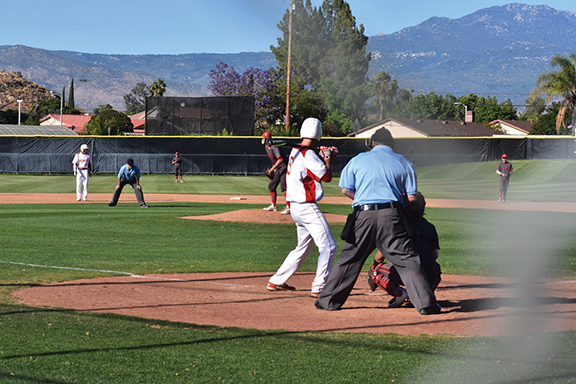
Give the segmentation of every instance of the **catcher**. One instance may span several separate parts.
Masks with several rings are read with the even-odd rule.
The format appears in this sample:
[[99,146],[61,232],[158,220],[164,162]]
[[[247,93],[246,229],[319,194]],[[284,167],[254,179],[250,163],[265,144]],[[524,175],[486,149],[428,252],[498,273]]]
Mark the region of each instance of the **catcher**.
[[[270,179],[268,187],[271,198],[271,205],[262,209],[266,211],[277,211],[277,188],[279,184],[285,199],[286,197],[286,170],[287,158],[277,146],[265,145],[266,152],[272,163],[272,167],[266,169],[265,174]],[[290,207],[289,202],[286,202],[286,208],[280,212],[283,215],[290,214]],[[265,139],[272,139],[270,132],[264,132],[263,137]]]
[[[422,194],[418,192],[416,201],[405,208],[405,212],[407,219],[413,222],[419,233],[412,238],[414,249],[420,256],[421,265],[427,277],[432,289],[435,290],[441,281],[441,270],[440,265],[435,261],[438,259],[440,250],[438,236],[435,226],[429,222],[423,217],[426,202]],[[388,307],[393,308],[399,307],[405,302],[409,300],[408,294],[398,273],[395,266],[391,263],[384,263],[385,259],[384,255],[378,250],[368,276],[368,282],[373,292],[378,287],[385,291],[393,297],[390,301]]]

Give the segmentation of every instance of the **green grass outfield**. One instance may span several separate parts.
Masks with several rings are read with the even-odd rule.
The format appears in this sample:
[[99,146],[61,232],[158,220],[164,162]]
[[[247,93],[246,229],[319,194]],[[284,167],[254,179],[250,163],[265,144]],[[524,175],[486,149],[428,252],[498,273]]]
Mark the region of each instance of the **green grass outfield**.
[[[274,272],[295,244],[295,226],[179,220],[178,216],[210,214],[259,206],[228,204],[184,203],[155,204],[148,210],[139,209],[136,203],[124,203],[111,210],[104,204],[77,204],[0,205],[0,262],[0,278],[0,383],[419,383],[518,383],[522,382],[553,383],[576,382],[576,332],[526,337],[480,337],[416,336],[270,331],[202,326],[115,315],[83,313],[70,310],[32,307],[14,304],[7,296],[12,290],[42,283],[110,275],[89,270],[120,271],[139,274],[237,271]],[[428,208],[426,217],[438,227],[442,249],[440,262],[444,273],[495,276],[510,276],[525,265],[535,265],[536,276],[576,279],[576,213],[560,213]],[[418,169],[420,190],[429,198],[494,199],[497,195],[496,162],[435,167]],[[513,161],[516,171],[511,180],[509,199],[536,201],[574,201],[576,162],[554,161]],[[183,184],[174,184],[171,175],[142,175],[145,193],[267,194],[265,177],[188,176]],[[33,192],[74,193],[74,178],[69,175],[0,175],[0,192]],[[97,175],[91,179],[90,193],[111,193],[115,183],[114,175]],[[349,205],[323,205],[324,212],[347,214]],[[341,195],[336,183],[326,184],[327,195]],[[313,272],[316,260],[311,256],[301,270]],[[332,230],[337,235],[343,226],[334,224]],[[56,266],[70,269],[43,268],[32,265]],[[415,313],[414,322],[422,318]]]
[[[498,196],[498,175],[494,172],[498,162],[454,164],[432,167],[424,167],[417,169],[419,188],[427,198],[496,200]],[[509,200],[538,201],[566,201],[575,202],[574,183],[576,179],[576,161],[556,160],[552,161],[512,161],[515,171],[510,181]],[[184,175],[185,183],[175,183],[172,175],[143,175],[141,180],[145,193],[231,194],[267,195],[267,178],[263,176],[212,176]],[[0,193],[12,192],[47,193],[75,193],[75,179],[72,174],[58,175],[0,174]],[[115,175],[108,174],[104,175],[97,174],[90,179],[90,193],[112,193],[117,180]],[[333,181],[324,185],[326,196],[342,196],[338,183],[339,178],[335,177]]]

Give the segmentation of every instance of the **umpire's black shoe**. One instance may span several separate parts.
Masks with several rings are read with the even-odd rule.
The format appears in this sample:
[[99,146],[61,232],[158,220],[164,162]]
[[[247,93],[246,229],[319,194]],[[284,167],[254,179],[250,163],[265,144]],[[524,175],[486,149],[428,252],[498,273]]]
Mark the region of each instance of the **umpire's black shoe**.
[[441,311],[441,307],[437,302],[435,305],[423,308],[419,310],[419,313],[422,315],[426,315],[439,314]]
[[110,203],[109,202],[108,207],[113,207],[117,205],[114,203]]
[[320,310],[333,311],[340,310],[338,309],[329,309],[322,306],[319,302],[319,300],[316,300],[314,304],[316,308],[316,309]]

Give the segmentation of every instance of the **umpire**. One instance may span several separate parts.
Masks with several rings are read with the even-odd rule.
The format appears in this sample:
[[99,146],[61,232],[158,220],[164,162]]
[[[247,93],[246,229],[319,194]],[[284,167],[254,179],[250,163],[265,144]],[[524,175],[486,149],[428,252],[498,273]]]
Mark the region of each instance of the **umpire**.
[[129,184],[133,187],[137,200],[139,204],[142,208],[148,208],[144,200],[141,184],[140,186],[140,172],[139,167],[135,165],[133,159],[129,158],[126,162],[126,164],[121,167],[118,174],[118,183],[115,188],[115,192],[114,193],[111,202],[107,205],[110,207],[116,206],[120,197],[122,191],[125,185]]
[[439,313],[441,309],[421,267],[419,256],[414,250],[410,235],[411,230],[402,211],[405,203],[409,204],[416,200],[417,184],[415,171],[411,162],[393,151],[394,141],[389,131],[385,128],[381,128],[372,135],[373,150],[362,153],[351,159],[342,171],[339,185],[343,194],[353,199],[353,226],[349,234],[345,236],[345,245],[315,305],[318,310],[339,310],[348,298],[367,258],[377,247],[396,268],[402,280],[405,284],[411,301],[420,314],[426,315]]

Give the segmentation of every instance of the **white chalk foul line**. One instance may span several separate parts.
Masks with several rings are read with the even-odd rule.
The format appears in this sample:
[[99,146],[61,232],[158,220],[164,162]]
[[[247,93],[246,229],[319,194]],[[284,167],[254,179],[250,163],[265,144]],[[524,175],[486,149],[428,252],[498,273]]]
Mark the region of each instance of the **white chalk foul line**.
[[[107,270],[90,269],[58,266],[40,265],[27,263],[6,261],[1,261],[0,259],[0,263],[27,266],[31,267],[46,268],[73,270],[93,272],[97,272],[117,274],[127,275],[128,276],[137,278],[158,280],[175,281],[189,281],[184,279],[168,278],[159,277],[155,276],[148,276],[140,275],[128,272]],[[244,287],[254,287],[254,285],[249,285],[235,284],[225,283],[207,282],[207,283],[215,285],[237,286]]]

